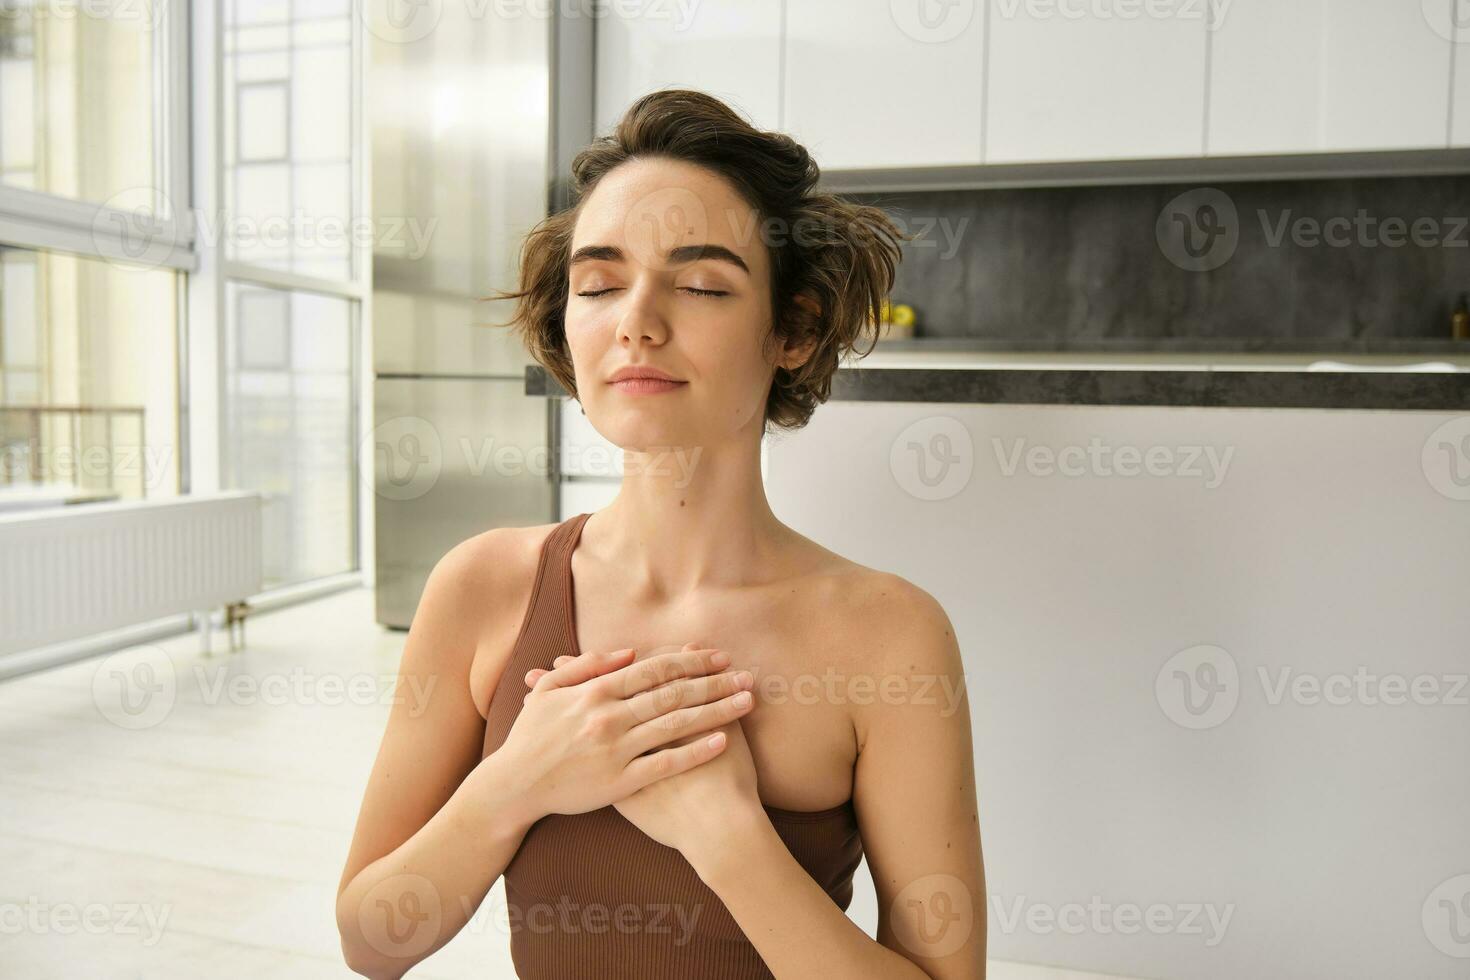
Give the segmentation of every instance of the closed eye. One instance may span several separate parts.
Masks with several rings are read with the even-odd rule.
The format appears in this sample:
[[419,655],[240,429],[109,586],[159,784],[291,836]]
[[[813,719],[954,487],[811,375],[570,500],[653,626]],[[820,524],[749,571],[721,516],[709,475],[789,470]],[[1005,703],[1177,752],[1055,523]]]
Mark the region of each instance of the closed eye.
[[[691,287],[683,287],[684,291],[694,295],[710,297],[717,297],[729,295],[728,291],[708,290]],[[600,297],[616,290],[616,286],[595,291],[589,291],[577,293],[578,297],[593,298]]]

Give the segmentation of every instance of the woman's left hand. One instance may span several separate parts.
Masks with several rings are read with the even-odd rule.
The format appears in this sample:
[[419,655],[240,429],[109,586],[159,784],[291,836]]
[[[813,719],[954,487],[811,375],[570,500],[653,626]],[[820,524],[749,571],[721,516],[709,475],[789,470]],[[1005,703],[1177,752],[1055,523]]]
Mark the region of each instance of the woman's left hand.
[[[692,864],[736,843],[730,831],[743,825],[742,818],[758,816],[766,820],[757,791],[757,774],[740,719],[718,728],[668,743],[664,747],[684,744],[722,731],[728,741],[724,749],[712,759],[686,771],[659,779],[613,804],[622,815],[654,840],[679,850]],[[527,676],[528,686],[535,685],[537,671]],[[560,657],[553,664],[558,667],[569,658]]]

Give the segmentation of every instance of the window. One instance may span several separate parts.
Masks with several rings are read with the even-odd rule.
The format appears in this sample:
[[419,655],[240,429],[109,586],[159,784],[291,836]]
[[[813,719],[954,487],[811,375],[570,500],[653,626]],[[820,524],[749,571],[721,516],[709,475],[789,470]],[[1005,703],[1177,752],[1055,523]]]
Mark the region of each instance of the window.
[[264,499],[265,571],[267,587],[289,585],[358,568],[355,448],[359,399],[356,388],[366,243],[352,234],[361,211],[360,25],[348,0],[221,0],[223,23],[221,61],[221,135],[225,332],[221,438],[224,486],[259,491]]
[[154,188],[159,161],[155,152],[156,120],[153,92],[159,52],[151,4],[54,3],[47,0],[6,0],[0,12],[0,180],[9,186],[100,203],[140,188]]
[[177,495],[181,490],[179,273],[194,263],[193,240],[184,209],[186,132],[183,126],[184,26],[174,4],[0,0],[0,492],[39,485],[61,489],[72,499]]
[[226,429],[222,439],[226,486],[253,488],[263,494],[264,568],[267,588],[344,572],[356,567],[355,530],[356,477],[351,449],[355,442],[356,396],[353,371],[356,304],[339,297],[232,282],[226,293]]
[[126,268],[106,261],[54,253],[0,247],[0,446],[0,484],[70,485],[90,495],[128,499],[176,495],[179,489],[176,273],[171,270]]
[[[122,498],[177,494],[197,487],[258,490],[265,501],[267,585],[292,584],[357,569],[357,373],[370,241],[363,238],[362,25],[353,0],[0,0],[0,494],[15,483],[62,482]],[[190,15],[204,44],[190,56]],[[187,359],[180,355],[190,335],[202,341]],[[191,145],[197,162],[213,169],[190,176]],[[190,453],[187,431],[210,442]]]
[[263,0],[226,0],[224,74],[225,203],[232,217],[227,244],[230,259],[258,266],[337,280],[354,278],[354,260],[351,233],[357,210],[353,99],[354,23],[348,2],[267,2]]

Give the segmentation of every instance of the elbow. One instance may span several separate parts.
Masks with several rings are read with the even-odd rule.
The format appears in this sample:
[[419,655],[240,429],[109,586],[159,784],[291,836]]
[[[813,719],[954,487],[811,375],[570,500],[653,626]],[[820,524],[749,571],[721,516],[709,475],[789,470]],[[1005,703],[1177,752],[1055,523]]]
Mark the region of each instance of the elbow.
[[399,980],[406,972],[405,968],[386,963],[380,958],[363,955],[361,951],[356,949],[344,939],[342,944],[343,958],[346,965],[353,973],[372,980]]
[[412,964],[406,964],[401,960],[391,960],[370,947],[361,934],[357,922],[350,918],[344,918],[340,904],[336,915],[343,960],[348,969],[354,973],[370,980],[400,980]]

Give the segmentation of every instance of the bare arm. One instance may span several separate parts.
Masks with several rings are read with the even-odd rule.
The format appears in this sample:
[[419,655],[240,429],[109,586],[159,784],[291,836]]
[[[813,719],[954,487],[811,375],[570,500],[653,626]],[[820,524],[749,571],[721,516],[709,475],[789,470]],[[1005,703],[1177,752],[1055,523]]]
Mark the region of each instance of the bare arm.
[[469,671],[487,603],[496,597],[488,572],[498,531],[457,545],[438,562],[429,577],[405,644],[394,703],[368,784],[339,888],[336,913],[344,957],[352,971],[374,978],[396,978],[449,941],[467,923],[514,854],[530,825],[539,817],[496,753],[481,761],[485,723],[471,697]]
[[[454,548],[432,571],[406,642],[393,708],[370,780],[339,889],[336,913],[345,961],[356,973],[395,979],[449,941],[468,922],[519,847],[529,827],[545,813],[585,813],[619,800],[656,780],[689,770],[720,755],[725,744],[685,738],[729,724],[749,709],[734,703],[735,688],[722,651],[689,647],[634,663],[632,649],[582,655],[548,673],[541,670],[504,744],[481,760],[485,723],[473,701],[468,678],[486,603],[517,593],[510,580],[529,577],[534,561],[516,561],[515,540],[495,530]],[[487,669],[488,685],[493,692],[505,665]],[[508,563],[511,572],[493,572]]]
[[901,592],[900,608],[885,611],[881,618],[896,628],[882,645],[888,650],[887,665],[878,665],[872,688],[880,694],[854,710],[861,744],[855,770],[854,800],[867,859],[877,891],[879,918],[876,942],[855,925],[795,860],[764,814],[757,814],[709,853],[693,857],[695,868],[719,896],[776,977],[929,978],[936,980],[983,980],[985,974],[986,912],[970,722],[961,661],[951,625],[937,601],[910,585]]

